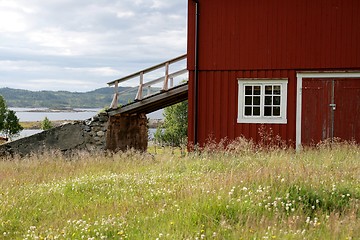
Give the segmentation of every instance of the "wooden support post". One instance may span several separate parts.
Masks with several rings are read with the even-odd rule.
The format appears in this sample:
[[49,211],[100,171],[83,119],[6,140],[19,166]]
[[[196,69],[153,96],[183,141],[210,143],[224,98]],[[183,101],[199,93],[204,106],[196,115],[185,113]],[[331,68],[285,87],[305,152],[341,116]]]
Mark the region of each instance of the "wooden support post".
[[169,72],[169,63],[168,61],[165,65],[165,75],[164,82],[162,90],[165,91],[169,90],[168,89]]
[[142,95],[143,89],[143,84],[144,76],[143,78],[144,73],[142,71],[140,74],[140,82],[137,94],[135,100],[141,101],[143,97]]
[[119,84],[117,80],[115,83],[114,94],[112,102],[110,106],[111,109],[115,109],[118,108],[118,101],[119,91],[118,84]]
[[109,117],[107,129],[106,134],[106,149],[113,152],[122,151],[126,151],[132,148],[136,150],[143,151],[147,151],[148,139],[148,133],[147,118],[145,113],[138,113],[134,114],[117,114],[119,115]]

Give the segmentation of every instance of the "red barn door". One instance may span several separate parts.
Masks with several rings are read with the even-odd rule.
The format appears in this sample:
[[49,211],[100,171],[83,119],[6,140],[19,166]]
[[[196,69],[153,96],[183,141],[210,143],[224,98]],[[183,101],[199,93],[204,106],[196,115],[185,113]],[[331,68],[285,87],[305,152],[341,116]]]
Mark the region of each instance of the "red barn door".
[[301,140],[302,144],[307,145],[315,144],[323,140],[336,137],[345,140],[354,140],[360,143],[360,79],[312,79],[308,78],[303,80],[302,95],[302,119]]
[[360,143],[360,79],[345,79],[341,80],[335,80],[335,97],[336,109],[334,113],[335,117],[334,136],[342,139],[349,140],[354,140],[358,143]]

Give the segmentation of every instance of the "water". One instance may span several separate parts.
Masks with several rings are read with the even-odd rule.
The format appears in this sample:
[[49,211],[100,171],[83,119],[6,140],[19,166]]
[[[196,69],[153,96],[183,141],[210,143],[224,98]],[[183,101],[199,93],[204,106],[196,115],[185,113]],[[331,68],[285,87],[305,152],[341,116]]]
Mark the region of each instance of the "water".
[[[96,115],[101,109],[96,108],[92,109],[74,109],[74,112],[59,111],[53,112],[49,112],[47,108],[9,108],[14,111],[15,111],[17,116],[21,122],[24,121],[42,121],[47,116],[50,121],[61,120],[83,120],[88,119]],[[151,119],[163,119],[163,111],[162,109],[149,114],[146,116]]]
[[74,111],[49,111],[45,108],[38,108],[34,109],[30,108],[9,108],[12,110],[16,112],[16,114],[20,121],[42,121],[47,116],[50,121],[61,120],[83,120],[88,119],[92,117],[98,113],[101,109],[74,109]]

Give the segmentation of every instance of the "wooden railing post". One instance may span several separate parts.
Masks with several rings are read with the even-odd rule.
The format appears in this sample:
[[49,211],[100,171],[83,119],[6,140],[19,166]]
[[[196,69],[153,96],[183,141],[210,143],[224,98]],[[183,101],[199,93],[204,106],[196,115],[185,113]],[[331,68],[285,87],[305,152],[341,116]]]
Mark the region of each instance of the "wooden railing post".
[[143,85],[144,75],[143,77],[144,73],[142,71],[140,74],[140,82],[137,94],[135,100],[140,100],[138,101],[142,100],[143,96],[142,95],[143,89]]
[[111,109],[114,109],[118,107],[118,98],[119,94],[118,81],[115,82],[114,94],[112,102],[110,106]]
[[169,73],[169,62],[166,62],[165,67],[165,75],[164,82],[162,90],[165,91],[169,90],[168,89],[168,85]]

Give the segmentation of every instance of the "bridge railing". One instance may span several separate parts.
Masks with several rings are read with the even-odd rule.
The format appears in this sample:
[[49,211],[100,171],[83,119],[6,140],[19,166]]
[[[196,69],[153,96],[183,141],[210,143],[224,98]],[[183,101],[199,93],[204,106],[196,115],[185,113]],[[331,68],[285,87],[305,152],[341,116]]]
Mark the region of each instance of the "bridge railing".
[[[136,95],[134,101],[139,101],[152,95],[169,90],[177,85],[174,80],[177,77],[187,74],[186,64],[182,64],[186,66],[175,66],[174,71],[171,66],[178,65],[181,61],[186,60],[187,56],[186,54],[180,56],[140,71],[116,80],[112,81],[107,84],[110,86],[114,86],[114,96],[110,108],[114,109],[118,108],[118,100],[120,95],[136,90]],[[124,91],[119,92],[119,84],[132,81],[133,83],[135,78],[138,78],[138,84]],[[152,93],[152,87],[160,84],[162,86],[155,88],[158,90]],[[162,74],[158,75],[160,70],[162,70]],[[145,77],[146,73],[149,77]],[[185,77],[188,79],[188,76]]]

